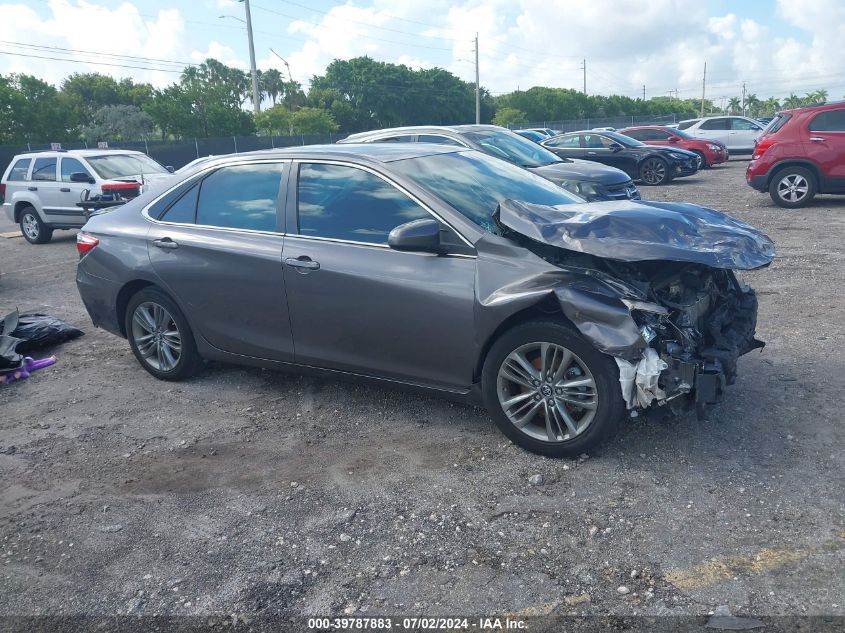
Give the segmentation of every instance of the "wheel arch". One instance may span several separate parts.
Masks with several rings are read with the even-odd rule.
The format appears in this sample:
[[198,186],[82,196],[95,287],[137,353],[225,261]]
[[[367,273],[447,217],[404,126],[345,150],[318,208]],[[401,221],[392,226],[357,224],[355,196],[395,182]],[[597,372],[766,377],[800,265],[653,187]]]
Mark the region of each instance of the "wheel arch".
[[40,214],[36,205],[34,202],[28,199],[20,199],[15,202],[14,209],[14,222],[19,223],[24,209],[28,207],[32,207],[40,219]]
[[823,180],[819,167],[811,161],[799,159],[787,159],[777,163],[769,170],[766,182],[767,189],[780,172],[789,167],[800,167],[808,169],[813,175],[816,181],[816,188],[820,194]]
[[121,333],[125,337],[127,336],[125,320],[128,304],[132,297],[144,288],[153,287],[167,294],[165,290],[159,286],[148,280],[142,279],[136,279],[125,284],[118,292],[115,304],[117,323]]
[[481,347],[473,372],[473,382],[480,381],[485,361],[490,350],[497,340],[508,331],[523,323],[540,318],[558,320],[578,335],[578,330],[569,318],[565,316],[559,302],[553,297],[546,297],[536,303],[521,309],[508,316],[488,335]]

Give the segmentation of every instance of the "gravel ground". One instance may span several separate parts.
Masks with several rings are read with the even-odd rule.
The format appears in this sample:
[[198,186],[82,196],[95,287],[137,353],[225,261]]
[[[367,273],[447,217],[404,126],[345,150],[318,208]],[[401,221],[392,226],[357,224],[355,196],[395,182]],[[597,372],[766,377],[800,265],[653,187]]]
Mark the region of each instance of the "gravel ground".
[[744,184],[745,161],[735,161],[661,188],[642,188],[646,199],[690,201],[727,211],[764,229],[776,242],[779,256],[767,270],[743,275],[760,293],[759,337],[768,345],[740,360],[740,378],[705,422],[692,415],[664,421],[644,419],[629,422],[601,450],[577,460],[547,460],[509,445],[482,410],[404,392],[217,364],[186,384],[159,383],[137,365],[125,341],[91,327],[74,285],[75,233],[61,231],[50,245],[34,247],[18,239],[0,239],[0,309],[45,310],[87,330],[85,337],[57,348],[58,364],[16,385],[0,388],[0,615],[41,614],[342,614],[705,615],[713,611],[765,615],[845,615],[845,515],[841,426],[845,370],[844,246],[845,198],[822,197],[808,210],[784,211]]

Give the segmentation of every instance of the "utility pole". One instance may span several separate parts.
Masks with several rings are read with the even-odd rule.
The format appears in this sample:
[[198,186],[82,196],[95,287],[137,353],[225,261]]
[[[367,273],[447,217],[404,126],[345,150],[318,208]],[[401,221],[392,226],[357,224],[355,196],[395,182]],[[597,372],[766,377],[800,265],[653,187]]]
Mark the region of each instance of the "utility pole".
[[249,0],[243,0],[245,8],[246,20],[250,58],[252,88],[254,108],[255,114],[260,113],[260,94],[258,84],[258,78],[256,66],[252,27]]
[[742,82],[742,113],[744,117],[746,114],[746,82]]
[[475,114],[476,124],[480,124],[480,90],[479,67],[479,52],[478,33],[476,33],[475,42]]
[[700,109],[700,117],[704,118],[705,104],[704,106],[705,97],[706,75],[706,62],[705,60],[704,67],[702,83],[702,93]]
[[586,95],[587,93],[586,66],[586,61],[585,57],[582,61],[583,77],[583,94]]
[[647,100],[646,99],[646,86],[647,85],[643,84],[643,101]]

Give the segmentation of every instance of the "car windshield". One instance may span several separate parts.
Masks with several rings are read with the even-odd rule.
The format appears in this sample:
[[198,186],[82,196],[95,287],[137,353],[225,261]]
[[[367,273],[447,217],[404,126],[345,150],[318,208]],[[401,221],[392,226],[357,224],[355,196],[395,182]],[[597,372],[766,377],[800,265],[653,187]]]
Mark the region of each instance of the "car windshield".
[[500,233],[492,216],[502,201],[510,199],[523,202],[553,206],[585,202],[581,198],[539,176],[481,153],[463,151],[459,152],[432,155],[392,162],[392,167],[445,201],[463,215],[488,232]]
[[165,174],[169,173],[163,166],[144,154],[108,154],[110,155],[92,156],[86,157],[87,161],[102,179],[115,179],[144,174]]
[[522,167],[533,168],[563,162],[558,156],[536,143],[509,131],[486,130],[482,131],[463,132],[464,136],[480,145],[487,154],[500,158]]
[[608,131],[604,131],[600,133],[625,147],[636,147],[643,146],[644,143],[620,133]]

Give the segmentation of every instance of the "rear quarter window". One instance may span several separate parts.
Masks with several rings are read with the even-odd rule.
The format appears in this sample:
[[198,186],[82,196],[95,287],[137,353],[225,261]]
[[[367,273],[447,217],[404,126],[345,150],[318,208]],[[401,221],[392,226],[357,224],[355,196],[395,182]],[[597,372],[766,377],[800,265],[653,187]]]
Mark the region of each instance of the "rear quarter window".
[[31,159],[20,159],[14,163],[14,164],[10,170],[8,176],[7,181],[25,181],[31,163]]

